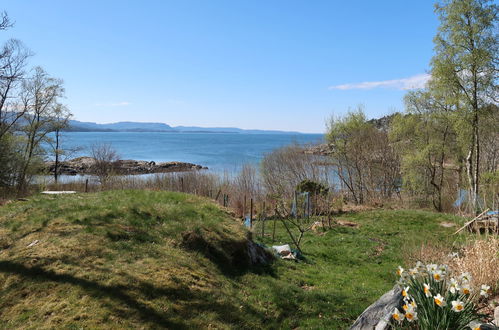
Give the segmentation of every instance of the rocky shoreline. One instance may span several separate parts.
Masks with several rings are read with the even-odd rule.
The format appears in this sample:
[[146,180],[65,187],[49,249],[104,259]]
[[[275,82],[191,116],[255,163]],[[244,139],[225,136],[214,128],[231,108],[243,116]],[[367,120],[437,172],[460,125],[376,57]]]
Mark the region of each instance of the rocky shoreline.
[[[207,168],[197,164],[182,162],[160,162],[136,160],[118,160],[109,165],[112,166],[114,174],[121,175],[128,175],[147,174],[160,173],[181,172],[201,170]],[[60,162],[59,165],[58,173],[62,175],[95,175],[97,172],[97,163],[95,159],[91,157],[80,157]],[[46,171],[53,174],[55,171],[55,162],[45,162]]]
[[318,155],[323,156],[327,156],[333,153],[333,146],[329,144],[325,143],[323,144],[319,144],[306,147],[303,152],[306,154]]

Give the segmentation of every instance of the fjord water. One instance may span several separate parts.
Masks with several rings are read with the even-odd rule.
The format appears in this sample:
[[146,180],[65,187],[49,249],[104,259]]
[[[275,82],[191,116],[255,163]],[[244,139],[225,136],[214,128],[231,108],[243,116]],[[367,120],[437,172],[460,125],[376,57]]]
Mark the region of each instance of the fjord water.
[[158,162],[175,161],[188,162],[205,166],[216,172],[221,172],[225,170],[232,171],[236,170],[246,163],[258,164],[265,154],[280,147],[294,143],[303,144],[320,143],[323,139],[323,134],[300,134],[292,133],[270,134],[226,133],[177,133],[155,132],[64,132],[62,142],[64,149],[80,149],[72,154],[70,158],[90,155],[91,145],[108,143],[117,151],[121,159],[145,160]]

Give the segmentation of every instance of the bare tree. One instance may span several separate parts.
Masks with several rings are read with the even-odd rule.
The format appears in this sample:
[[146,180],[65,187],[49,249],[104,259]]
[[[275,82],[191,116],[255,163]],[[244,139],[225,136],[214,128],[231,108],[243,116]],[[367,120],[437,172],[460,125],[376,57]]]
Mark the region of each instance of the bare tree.
[[19,87],[23,77],[24,77],[27,60],[32,54],[19,40],[11,39],[4,44],[0,52],[0,138],[24,115],[23,108],[19,106],[15,99],[17,87]]
[[307,179],[315,182],[322,183],[328,187],[330,186],[329,177],[329,171],[330,169],[324,156],[307,153],[304,147],[297,145],[291,145],[276,150],[266,155],[262,161],[261,170],[263,185],[267,194],[276,202],[276,207],[280,209],[280,213],[284,216],[288,214],[286,205],[293,197],[299,183]]
[[5,30],[13,26],[13,22],[11,22],[11,21],[7,13],[7,12],[4,11],[0,13],[0,30]]
[[60,163],[60,159],[66,151],[61,147],[62,131],[68,126],[70,118],[72,117],[72,115],[67,107],[61,104],[57,104],[54,113],[54,118],[52,123],[54,135],[54,137],[50,142],[54,156],[54,180],[56,184],[58,180],[59,169]]
[[19,192],[25,191],[30,172],[31,167],[35,165],[35,161],[39,161],[44,152],[41,147],[41,143],[46,140],[48,134],[54,131],[54,122],[59,115],[60,106],[58,99],[63,96],[64,90],[62,86],[62,80],[50,77],[41,67],[36,67],[32,76],[24,80],[22,84],[20,98],[20,105],[22,108],[24,124],[21,131],[24,133],[25,143],[25,147],[23,153],[24,164],[20,170],[18,178]]
[[111,144],[94,144],[91,148],[91,155],[94,160],[93,171],[96,176],[98,176],[100,183],[103,185],[107,184],[107,183],[114,172],[119,158],[118,154]]
[[399,159],[389,143],[387,132],[378,129],[371,123],[367,121],[362,106],[355,111],[351,111],[343,118],[332,118],[329,124],[327,139],[332,146],[331,161],[336,166],[336,172],[343,185],[350,193],[354,202],[361,205],[367,201],[374,201],[382,197],[390,198],[395,189],[395,183],[399,177]]

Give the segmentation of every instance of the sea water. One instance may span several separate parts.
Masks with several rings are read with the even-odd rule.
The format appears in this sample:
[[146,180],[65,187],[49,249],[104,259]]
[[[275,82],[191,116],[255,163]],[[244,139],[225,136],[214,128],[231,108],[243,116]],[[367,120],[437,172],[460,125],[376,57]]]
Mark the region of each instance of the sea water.
[[129,159],[161,162],[176,161],[193,163],[208,167],[210,171],[221,173],[225,171],[237,171],[244,164],[258,165],[265,154],[283,146],[295,143],[300,144],[307,144],[322,143],[324,136],[320,134],[305,134],[291,133],[269,134],[229,133],[180,133],[158,132],[64,132],[61,139],[62,143],[62,148],[69,151],[65,158],[73,158],[81,156],[90,156],[92,145],[109,144],[117,151],[120,159]]

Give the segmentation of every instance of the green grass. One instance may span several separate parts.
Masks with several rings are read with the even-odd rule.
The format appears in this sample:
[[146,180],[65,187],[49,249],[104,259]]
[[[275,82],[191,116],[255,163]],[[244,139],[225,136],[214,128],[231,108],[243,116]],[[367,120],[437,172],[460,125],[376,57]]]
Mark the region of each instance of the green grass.
[[[238,255],[233,253],[245,242],[247,231],[223,210],[206,199],[178,193],[143,191],[112,191],[102,193],[61,196],[36,196],[25,202],[14,202],[0,208],[0,328],[167,328],[321,328],[338,329],[347,328],[362,311],[395,283],[394,271],[408,251],[426,241],[452,244],[451,230],[438,225],[443,221],[461,221],[451,216],[421,211],[371,211],[345,215],[340,218],[359,223],[359,228],[336,227],[323,233],[307,232],[302,248],[307,260],[300,262],[278,260],[268,268],[248,269],[237,262]],[[282,225],[278,221],[275,244],[291,243]],[[193,233],[202,238],[203,245],[194,247],[185,244],[185,233]],[[273,245],[269,236],[261,241],[267,245]],[[26,247],[36,239],[40,242],[32,247]],[[273,226],[269,220],[266,232]]]

